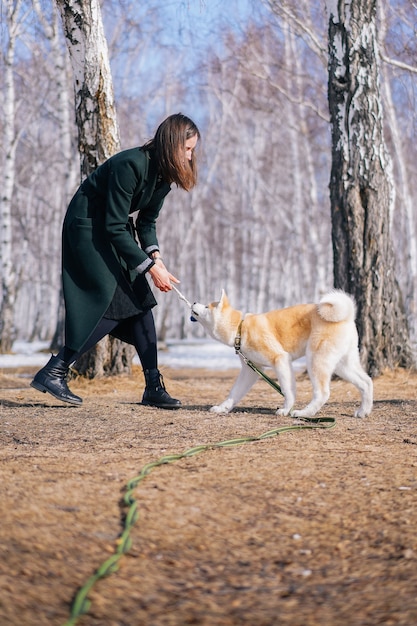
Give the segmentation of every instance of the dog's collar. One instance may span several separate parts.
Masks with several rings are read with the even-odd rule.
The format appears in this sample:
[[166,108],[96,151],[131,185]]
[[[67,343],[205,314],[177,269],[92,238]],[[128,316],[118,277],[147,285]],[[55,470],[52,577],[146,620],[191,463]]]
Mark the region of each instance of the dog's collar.
[[241,347],[241,331],[243,322],[243,318],[239,323],[238,327],[237,332],[234,343],[234,347],[237,355],[240,351]]

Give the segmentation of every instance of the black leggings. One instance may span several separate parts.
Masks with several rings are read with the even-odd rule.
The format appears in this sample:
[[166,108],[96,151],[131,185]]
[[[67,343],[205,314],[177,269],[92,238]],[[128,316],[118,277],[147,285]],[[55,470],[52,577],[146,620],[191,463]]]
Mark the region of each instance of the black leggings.
[[157,340],[153,314],[151,308],[142,314],[123,320],[113,320],[102,318],[94,331],[80,351],[76,352],[64,346],[58,353],[58,357],[69,364],[74,362],[97,343],[104,337],[112,332],[118,327],[122,327],[129,329],[133,343],[140,359],[143,369],[152,369],[157,368]]

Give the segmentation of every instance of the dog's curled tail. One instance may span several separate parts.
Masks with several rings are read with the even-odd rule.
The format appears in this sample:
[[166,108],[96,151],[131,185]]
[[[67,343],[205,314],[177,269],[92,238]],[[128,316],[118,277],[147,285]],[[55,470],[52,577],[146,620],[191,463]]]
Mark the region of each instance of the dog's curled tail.
[[356,316],[356,305],[352,296],[344,292],[345,291],[335,289],[325,294],[320,300],[318,306],[319,315],[325,320],[329,322],[354,321]]

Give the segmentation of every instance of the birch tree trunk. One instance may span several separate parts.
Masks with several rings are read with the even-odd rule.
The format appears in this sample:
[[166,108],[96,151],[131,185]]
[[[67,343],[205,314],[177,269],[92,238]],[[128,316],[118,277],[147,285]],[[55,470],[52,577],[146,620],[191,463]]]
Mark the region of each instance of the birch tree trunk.
[[[385,107],[385,114],[391,138],[393,155],[395,155],[397,188],[396,197],[396,208],[391,222],[394,233],[396,253],[403,269],[400,279],[412,345],[417,345],[417,222],[411,185],[413,166],[410,173],[410,157],[406,143],[409,137],[413,136],[412,130],[408,133],[401,128],[394,102],[394,96],[392,92],[390,72],[391,68],[385,61],[382,65],[382,83]],[[383,47],[387,29],[386,10],[382,2],[379,9],[381,27],[378,34],[381,47]],[[410,128],[414,122],[410,115]],[[403,73],[406,68],[402,68]]]
[[384,82],[384,92],[388,122],[393,145],[396,154],[397,174],[399,185],[397,196],[397,209],[394,214],[396,223],[391,219],[392,228],[396,230],[397,238],[396,252],[402,256],[402,265],[405,270],[401,277],[403,295],[405,311],[407,316],[410,339],[417,346],[417,250],[415,206],[409,183],[409,176],[406,165],[406,159],[402,143],[402,139],[388,78]]
[[328,0],[329,18],[329,71],[328,92],[332,131],[332,163],[330,185],[335,286],[353,294],[358,304],[358,327],[363,360],[372,375],[378,375],[383,369],[398,366],[409,367],[413,363],[407,324],[396,277],[394,256],[390,234],[390,213],[393,207],[394,193],[390,159],[383,136],[383,117],[379,81],[379,62],[376,32],[376,0],[349,0],[344,3]]
[[[52,228],[53,235],[48,238],[48,248],[51,259],[61,259],[61,232],[62,212],[72,195],[79,179],[79,170],[76,166],[74,158],[73,138],[74,124],[74,108],[71,104],[72,78],[69,57],[62,45],[62,33],[60,27],[60,17],[53,4],[51,4],[51,14],[47,13],[39,0],[31,0],[33,9],[42,28],[42,34],[50,43],[51,51],[50,56],[52,67],[52,88],[56,95],[56,121],[58,128],[59,141],[63,167],[63,182],[54,188],[54,206],[61,209],[52,211],[47,224]],[[56,286],[53,280],[53,286],[58,293],[56,305],[50,304],[57,312],[57,321],[53,338],[50,345],[50,350],[54,351],[60,348],[64,339],[64,319],[65,315],[61,279]]]
[[16,293],[16,279],[13,261],[12,238],[12,199],[14,186],[17,139],[15,132],[15,99],[14,66],[15,48],[19,30],[20,13],[22,5],[20,0],[14,1],[8,0],[5,4],[6,13],[5,20],[5,32],[7,32],[7,41],[4,58],[5,86],[3,97],[4,123],[3,129],[0,182],[1,187],[0,200],[0,272],[1,280],[0,303],[0,353],[6,353],[11,351],[14,338],[14,321],[13,316]]
[[[104,33],[100,7],[98,0],[55,0],[60,11],[74,75],[76,123],[78,130],[78,141],[81,158],[81,177],[87,176],[104,161],[120,149],[119,129],[117,122],[107,44]],[[134,349],[114,338],[106,337],[87,353],[80,358],[76,365],[77,372],[90,377],[123,373],[130,373]]]

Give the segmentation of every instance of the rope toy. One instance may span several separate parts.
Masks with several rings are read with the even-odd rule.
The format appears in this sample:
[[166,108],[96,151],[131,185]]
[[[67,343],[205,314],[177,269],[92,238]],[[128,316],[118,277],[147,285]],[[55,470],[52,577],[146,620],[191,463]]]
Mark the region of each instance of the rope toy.
[[[175,285],[171,284],[172,287],[179,297],[179,299],[184,301],[190,309],[191,310],[192,310],[192,306],[191,304],[184,295],[180,292],[178,288],[175,287]],[[190,320],[193,322],[197,322],[196,317],[195,319],[193,315],[191,315]]]

